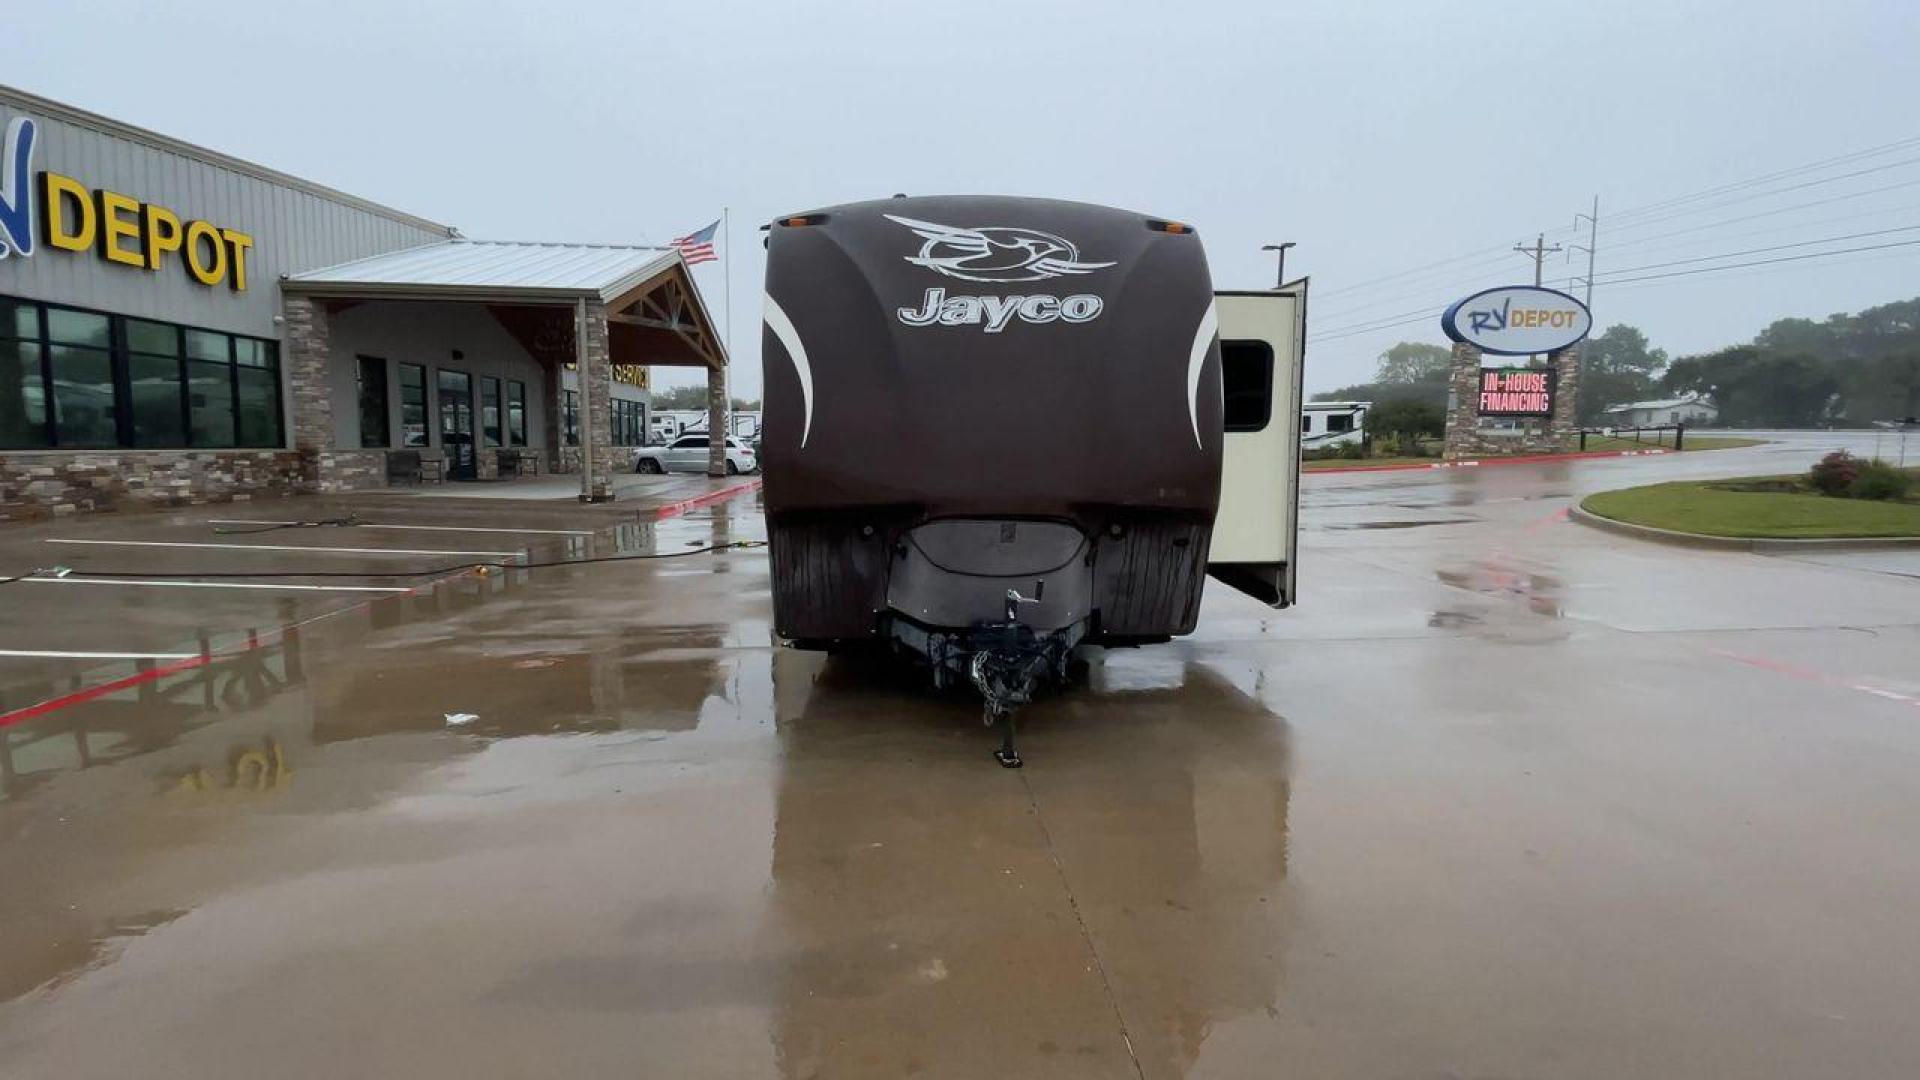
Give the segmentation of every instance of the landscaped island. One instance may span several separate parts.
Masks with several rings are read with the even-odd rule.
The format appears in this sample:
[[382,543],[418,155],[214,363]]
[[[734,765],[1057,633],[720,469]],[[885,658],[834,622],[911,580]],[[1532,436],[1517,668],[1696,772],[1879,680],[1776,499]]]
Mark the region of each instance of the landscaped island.
[[1808,475],[1672,482],[1594,494],[1583,500],[1580,508],[1593,515],[1635,525],[1706,536],[1748,539],[1815,539],[1920,537],[1920,469],[1897,470],[1879,463],[1851,461],[1852,469],[1837,476],[1822,473],[1819,465]]

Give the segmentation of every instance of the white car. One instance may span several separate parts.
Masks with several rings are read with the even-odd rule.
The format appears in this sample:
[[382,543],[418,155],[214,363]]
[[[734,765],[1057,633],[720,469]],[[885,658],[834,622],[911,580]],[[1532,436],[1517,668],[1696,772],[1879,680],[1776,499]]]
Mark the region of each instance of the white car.
[[[670,472],[706,472],[709,460],[709,440],[705,433],[682,436],[665,445],[639,448],[634,471],[645,474],[658,474]],[[754,450],[738,440],[729,436],[726,440],[726,471],[729,475],[754,472],[759,467]]]

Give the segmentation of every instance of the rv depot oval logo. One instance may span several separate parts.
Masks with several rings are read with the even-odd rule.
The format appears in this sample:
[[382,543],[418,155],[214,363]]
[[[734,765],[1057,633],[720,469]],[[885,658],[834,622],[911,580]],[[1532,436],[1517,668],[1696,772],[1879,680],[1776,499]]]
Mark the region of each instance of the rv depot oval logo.
[[1023,282],[1085,274],[1116,265],[1112,262],[1082,262],[1075,244],[1058,235],[1020,227],[994,226],[966,228],[949,226],[888,214],[887,219],[908,228],[923,239],[919,254],[905,257],[908,262],[960,280],[987,283]]
[[1585,339],[1591,328],[1591,314],[1578,299],[1559,291],[1536,286],[1509,286],[1485,290],[1462,299],[1448,308],[1442,316],[1442,329],[1451,340],[1475,346],[1492,355],[1525,355],[1555,352]]

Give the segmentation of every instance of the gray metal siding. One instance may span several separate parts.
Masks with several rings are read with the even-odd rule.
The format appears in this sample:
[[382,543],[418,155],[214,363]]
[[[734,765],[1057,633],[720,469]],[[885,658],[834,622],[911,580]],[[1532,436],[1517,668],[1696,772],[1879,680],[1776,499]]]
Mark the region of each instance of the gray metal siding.
[[189,276],[181,253],[168,256],[157,272],[114,263],[92,253],[70,252],[38,244],[34,256],[0,259],[0,293],[276,339],[281,336],[273,321],[279,309],[278,277],[447,239],[447,232],[397,213],[387,214],[289,182],[281,182],[196,156],[136,132],[104,130],[39,110],[35,102],[0,90],[0,129],[16,115],[32,116],[39,129],[33,165],[38,203],[37,173],[47,170],[67,175],[91,189],[104,188],[172,210],[184,222],[197,219],[250,234],[255,241],[247,260],[247,290],[237,293],[224,285],[208,288]]

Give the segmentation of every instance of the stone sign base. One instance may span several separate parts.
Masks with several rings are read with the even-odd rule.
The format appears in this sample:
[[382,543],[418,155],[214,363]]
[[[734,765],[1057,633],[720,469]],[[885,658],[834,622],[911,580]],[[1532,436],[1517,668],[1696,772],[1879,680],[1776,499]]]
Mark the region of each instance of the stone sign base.
[[1452,350],[1443,458],[1447,461],[1500,455],[1564,452],[1571,449],[1577,436],[1576,412],[1579,377],[1579,345],[1548,355],[1556,371],[1553,416],[1529,419],[1527,423],[1539,430],[1523,434],[1482,430],[1478,408],[1482,361],[1480,348],[1457,342]]

